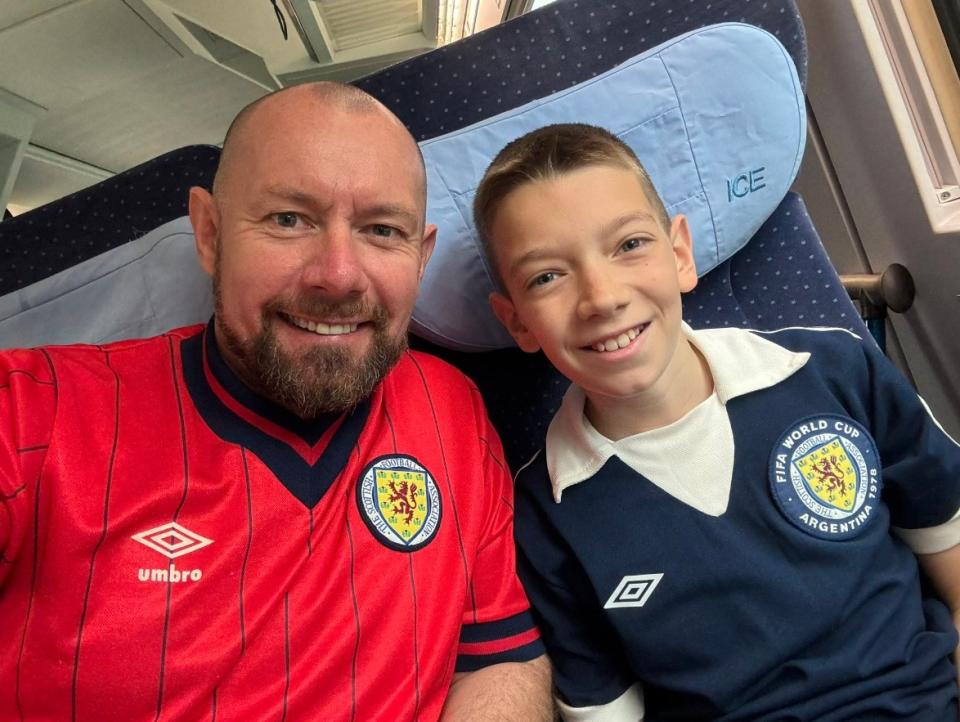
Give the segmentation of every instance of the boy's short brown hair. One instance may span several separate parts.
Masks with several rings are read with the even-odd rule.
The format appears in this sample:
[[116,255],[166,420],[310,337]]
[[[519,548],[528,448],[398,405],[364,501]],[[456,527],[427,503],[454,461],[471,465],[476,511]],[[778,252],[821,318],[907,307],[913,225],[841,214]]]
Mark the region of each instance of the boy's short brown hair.
[[485,172],[474,199],[473,210],[475,224],[488,260],[502,288],[490,237],[490,230],[500,203],[512,192],[526,183],[554,178],[566,173],[588,166],[599,165],[621,168],[635,173],[657,219],[665,230],[670,229],[670,220],[664,205],[647,172],[631,148],[616,136],[603,128],[586,124],[571,123],[549,125],[530,132],[506,145],[497,155]]

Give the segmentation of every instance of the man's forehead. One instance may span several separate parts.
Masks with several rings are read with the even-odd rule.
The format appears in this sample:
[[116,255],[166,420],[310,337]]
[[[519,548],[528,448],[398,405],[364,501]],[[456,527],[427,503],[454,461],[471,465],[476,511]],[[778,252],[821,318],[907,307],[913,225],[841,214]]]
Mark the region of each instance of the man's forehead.
[[425,176],[416,146],[405,143],[402,134],[380,132],[377,126],[366,128],[356,124],[336,127],[329,125],[324,128],[303,128],[294,124],[284,128],[276,127],[259,141],[253,133],[232,148],[226,173],[232,184],[239,184],[240,188],[256,185],[265,193],[293,196],[298,193],[307,195],[328,194],[336,188],[348,189],[357,194],[387,195],[396,198],[395,203],[407,202],[409,196],[418,206],[424,203]]
[[[350,137],[366,136],[370,141],[383,140],[399,148],[416,145],[408,131],[390,111],[370,97],[369,103],[352,103],[305,91],[300,93],[293,89],[288,93],[280,93],[266,99],[250,110],[237,135],[242,135],[244,141],[271,139],[282,141],[286,138],[309,138],[321,140],[343,136]],[[281,128],[285,129],[284,135],[276,131]]]

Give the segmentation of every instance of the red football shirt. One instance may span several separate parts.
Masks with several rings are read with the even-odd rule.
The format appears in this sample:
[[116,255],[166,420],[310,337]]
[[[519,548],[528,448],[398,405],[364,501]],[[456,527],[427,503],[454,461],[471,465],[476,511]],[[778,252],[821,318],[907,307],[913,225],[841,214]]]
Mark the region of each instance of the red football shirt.
[[307,424],[256,397],[233,376],[218,355],[211,332],[194,327],[147,340],[0,353],[0,712],[1,719],[146,720],[215,719],[436,720],[454,671],[534,658],[543,652],[514,570],[511,481],[477,389],[458,372],[433,357],[407,352],[366,404],[328,425]]

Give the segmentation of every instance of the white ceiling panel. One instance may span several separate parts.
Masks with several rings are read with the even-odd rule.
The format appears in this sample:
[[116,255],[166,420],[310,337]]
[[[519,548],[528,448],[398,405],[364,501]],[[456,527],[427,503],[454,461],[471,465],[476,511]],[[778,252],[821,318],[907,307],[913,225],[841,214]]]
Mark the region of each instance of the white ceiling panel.
[[198,143],[219,144],[233,116],[245,105],[266,93],[265,89],[196,55],[160,67],[132,81],[47,115],[36,124],[32,143],[114,172],[123,170],[177,147]]
[[[144,0],[148,7],[165,23],[177,30],[178,19],[183,19],[207,29],[243,48],[264,58],[270,68],[276,72],[296,66],[308,58],[306,47],[294,28],[287,24],[287,39],[283,35],[275,9],[268,0]],[[286,12],[282,9],[281,13],[286,20]]]
[[57,8],[78,2],[78,0],[1,0],[0,5],[0,30],[6,29],[18,24],[26,22]]
[[80,190],[101,179],[88,174],[59,165],[48,163],[28,157],[24,157],[17,177],[17,181],[9,200],[11,208],[27,210]]
[[235,112],[276,85],[277,75],[287,84],[323,78],[349,80],[436,46],[439,0],[278,0],[277,4],[288,24],[288,38],[284,40],[276,12],[268,0],[0,0],[0,96],[36,104],[38,113],[29,139],[36,156],[24,160],[10,204],[29,208],[85,186],[97,169],[118,173],[176,147],[198,143],[219,143]]
[[168,43],[124,4],[118,0],[84,0],[0,31],[0,86],[37,104],[50,109],[63,108],[91,96],[128,84],[159,65],[181,57]]

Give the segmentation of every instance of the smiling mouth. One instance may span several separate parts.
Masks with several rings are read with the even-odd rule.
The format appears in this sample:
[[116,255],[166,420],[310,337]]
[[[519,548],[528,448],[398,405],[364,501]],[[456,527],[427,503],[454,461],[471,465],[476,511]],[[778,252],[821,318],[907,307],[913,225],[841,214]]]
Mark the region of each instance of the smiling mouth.
[[616,351],[624,348],[631,344],[646,328],[649,324],[642,324],[611,337],[597,342],[584,347],[593,351],[602,353]]
[[324,336],[349,334],[355,332],[361,324],[356,322],[326,323],[303,319],[280,312],[281,317],[291,324],[303,330]]

